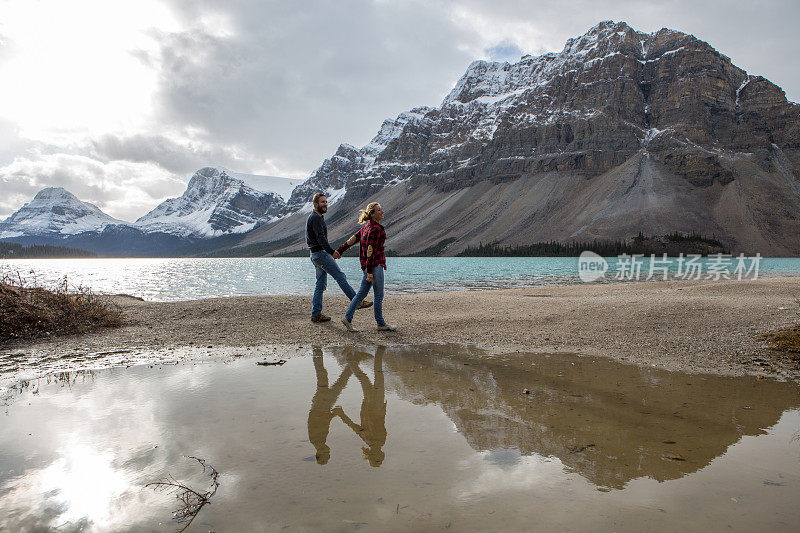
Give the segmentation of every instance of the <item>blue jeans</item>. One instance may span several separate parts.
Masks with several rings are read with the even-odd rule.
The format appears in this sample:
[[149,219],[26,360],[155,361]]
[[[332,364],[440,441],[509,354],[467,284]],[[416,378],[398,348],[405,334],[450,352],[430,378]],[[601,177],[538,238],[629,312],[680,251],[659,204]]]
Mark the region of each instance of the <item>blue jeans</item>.
[[316,269],[316,281],[314,293],[312,300],[312,316],[316,316],[320,314],[322,310],[322,298],[327,286],[327,275],[330,274],[336,281],[341,289],[350,300],[354,298],[355,292],[348,282],[344,273],[338,266],[332,255],[323,250],[318,252],[312,252],[310,258]]
[[345,316],[348,321],[352,321],[357,307],[366,296],[371,288],[373,289],[374,299],[374,314],[377,325],[382,326],[386,324],[382,315],[382,302],[384,295],[384,270],[382,266],[378,265],[373,269],[373,282],[366,281],[367,274],[365,270],[359,291],[352,299]]

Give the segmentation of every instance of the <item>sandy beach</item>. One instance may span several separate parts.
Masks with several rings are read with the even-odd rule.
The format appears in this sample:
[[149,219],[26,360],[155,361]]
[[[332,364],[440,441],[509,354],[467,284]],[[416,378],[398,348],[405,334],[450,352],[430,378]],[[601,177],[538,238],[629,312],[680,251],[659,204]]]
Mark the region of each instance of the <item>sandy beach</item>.
[[388,294],[384,304],[384,317],[399,328],[397,332],[376,332],[372,309],[359,310],[353,323],[361,331],[349,334],[339,321],[345,310],[346,298],[336,289],[326,292],[323,311],[334,319],[319,325],[309,322],[310,297],[284,296],[240,297],[165,303],[149,302],[122,296],[114,297],[125,313],[125,326],[87,334],[7,344],[1,350],[27,353],[28,357],[49,357],[121,350],[191,346],[219,348],[270,345],[300,346],[381,345],[456,343],[475,345],[493,354],[520,352],[520,357],[535,357],[527,354],[565,352],[605,356],[631,363],[685,371],[736,375],[759,374],[800,380],[800,366],[789,354],[770,351],[758,335],[797,321],[799,309],[794,300],[800,296],[800,276],[738,281],[675,281],[532,287],[519,289],[416,294]]

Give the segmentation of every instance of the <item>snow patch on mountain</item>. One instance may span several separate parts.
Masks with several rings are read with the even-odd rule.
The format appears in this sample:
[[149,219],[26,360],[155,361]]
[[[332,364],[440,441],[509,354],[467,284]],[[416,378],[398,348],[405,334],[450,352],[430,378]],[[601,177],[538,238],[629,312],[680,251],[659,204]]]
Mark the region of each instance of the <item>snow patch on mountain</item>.
[[377,135],[366,145],[360,151],[360,155],[363,157],[366,164],[373,164],[378,156],[389,144],[393,140],[399,137],[403,132],[406,125],[412,123],[420,121],[433,108],[425,107],[419,107],[398,115],[396,119],[388,119],[384,121]]
[[215,167],[224,172],[229,176],[240,180],[249,187],[255,190],[263,192],[272,192],[278,194],[284,201],[289,199],[294,188],[302,183],[305,180],[263,175],[247,174],[234,172],[222,167]]
[[[326,190],[320,191],[326,194],[327,203],[329,207],[331,206],[343,198],[347,191],[346,187],[341,187],[343,188]],[[313,209],[313,202],[308,201],[295,211],[291,213],[300,213],[302,214],[311,213]]]

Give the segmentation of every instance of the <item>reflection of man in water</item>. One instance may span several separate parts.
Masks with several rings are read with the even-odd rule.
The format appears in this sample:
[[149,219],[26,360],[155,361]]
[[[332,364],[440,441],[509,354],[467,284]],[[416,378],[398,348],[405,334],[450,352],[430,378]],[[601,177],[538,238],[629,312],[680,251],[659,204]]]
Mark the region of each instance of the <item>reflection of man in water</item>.
[[386,408],[384,376],[382,369],[382,360],[384,347],[377,347],[374,361],[374,385],[360,368],[357,360],[350,360],[347,365],[357,377],[362,386],[363,398],[360,415],[361,419],[361,425],[355,424],[344,412],[341,407],[336,407],[333,411],[368,445],[362,448],[364,458],[368,460],[370,465],[374,467],[380,467],[386,455],[381,448],[386,443],[387,433],[385,424]]
[[[309,440],[316,449],[316,459],[319,464],[324,465],[330,460],[330,448],[326,443],[332,419],[339,413],[332,409],[352,374],[352,369],[347,365],[333,386],[329,387],[328,374],[324,366],[321,348],[315,347],[313,351],[313,358],[317,381],[317,389],[312,401],[308,419],[308,426]],[[339,406],[338,411],[342,411]]]

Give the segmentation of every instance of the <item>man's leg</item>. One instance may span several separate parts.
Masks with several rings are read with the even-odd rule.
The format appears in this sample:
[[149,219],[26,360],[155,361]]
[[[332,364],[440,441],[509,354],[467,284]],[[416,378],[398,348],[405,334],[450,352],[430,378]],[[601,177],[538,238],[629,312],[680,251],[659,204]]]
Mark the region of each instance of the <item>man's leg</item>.
[[311,254],[311,260],[315,267],[316,273],[316,281],[314,293],[312,300],[312,317],[320,315],[322,310],[322,303],[323,293],[326,289],[327,281],[327,275],[324,269],[320,265],[316,257],[315,257],[318,253]]
[[324,251],[319,253],[320,254],[315,264],[333,277],[347,297],[351,301],[357,292],[350,286],[344,273],[339,267],[331,255]]

